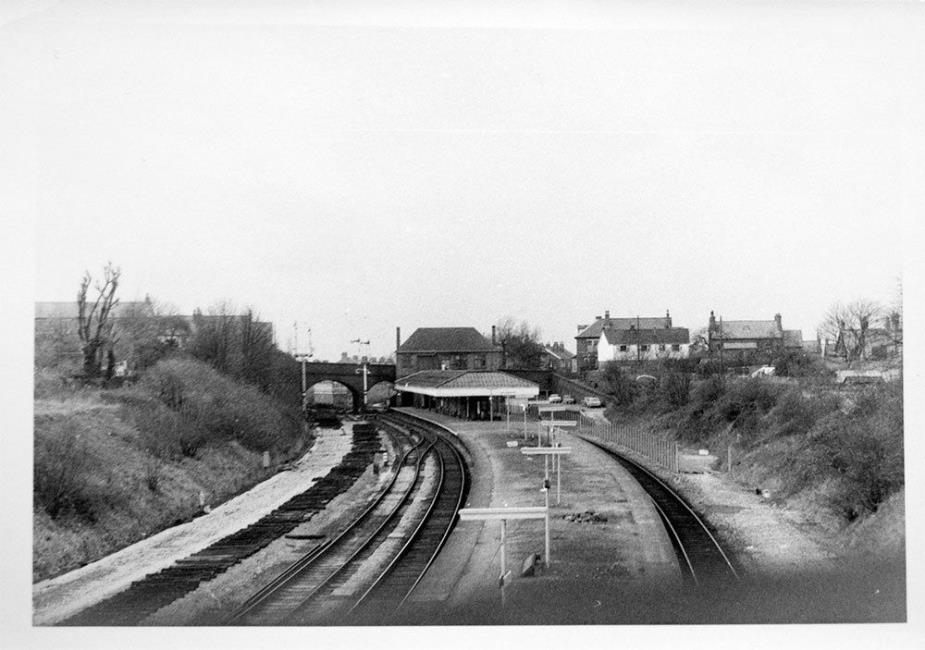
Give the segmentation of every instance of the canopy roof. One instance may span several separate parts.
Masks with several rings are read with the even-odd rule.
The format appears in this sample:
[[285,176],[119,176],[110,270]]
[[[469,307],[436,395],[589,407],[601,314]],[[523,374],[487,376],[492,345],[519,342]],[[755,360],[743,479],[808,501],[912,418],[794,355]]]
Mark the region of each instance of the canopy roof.
[[497,396],[518,397],[535,397],[540,393],[538,384],[499,371],[425,370],[398,379],[394,385],[395,390],[439,397]]

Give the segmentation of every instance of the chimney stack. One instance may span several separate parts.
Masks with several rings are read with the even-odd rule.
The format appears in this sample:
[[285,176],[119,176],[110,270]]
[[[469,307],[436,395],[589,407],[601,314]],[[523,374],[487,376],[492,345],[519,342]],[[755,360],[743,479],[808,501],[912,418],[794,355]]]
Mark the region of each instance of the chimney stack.
[[776,313],[774,317],[775,323],[778,331],[782,331],[782,318],[780,313]]
[[396,327],[396,363],[397,361],[397,354],[401,344],[400,335],[400,327]]
[[709,324],[709,331],[717,330],[716,329],[716,320],[715,315],[713,310],[712,309],[710,313]]
[[609,320],[610,316],[609,310],[605,310],[605,314],[604,318],[608,320]]
[[496,326],[492,324],[492,328],[491,341],[492,345],[496,345]]

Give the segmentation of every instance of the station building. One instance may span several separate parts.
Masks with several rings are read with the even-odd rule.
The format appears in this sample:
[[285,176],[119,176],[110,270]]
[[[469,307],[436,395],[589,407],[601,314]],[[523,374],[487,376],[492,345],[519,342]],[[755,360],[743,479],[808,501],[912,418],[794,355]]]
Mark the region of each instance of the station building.
[[508,399],[535,399],[539,393],[539,384],[499,371],[437,370],[424,370],[397,379],[393,387],[398,393],[398,405],[429,409],[458,418],[474,420],[491,420],[504,417]]

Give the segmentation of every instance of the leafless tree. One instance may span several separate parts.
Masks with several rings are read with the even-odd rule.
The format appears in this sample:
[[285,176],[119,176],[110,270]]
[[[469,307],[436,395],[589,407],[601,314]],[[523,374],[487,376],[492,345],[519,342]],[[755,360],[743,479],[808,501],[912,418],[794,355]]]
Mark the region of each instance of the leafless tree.
[[544,348],[540,342],[540,332],[536,327],[532,327],[525,321],[516,322],[512,317],[508,316],[501,320],[496,327],[496,340],[502,348],[502,367],[531,368],[540,368]]
[[115,360],[112,348],[115,342],[113,331],[112,310],[119,303],[115,295],[122,272],[110,262],[104,267],[102,282],[95,283],[96,299],[91,301],[88,296],[92,278],[87,271],[81,281],[77,297],[78,309],[78,334],[82,348],[84,376],[97,378],[101,373],[103,355],[108,352],[111,366]]
[[274,348],[272,330],[268,323],[262,322],[252,309],[248,308],[238,319],[238,336],[240,347],[241,366],[240,371],[241,378],[264,389],[267,387],[272,366],[272,356]]
[[871,325],[883,312],[883,307],[879,302],[866,299],[857,299],[847,304],[837,303],[830,307],[819,326],[819,330],[822,335],[835,341],[839,353],[843,353],[849,365],[853,362],[867,357],[867,334]]

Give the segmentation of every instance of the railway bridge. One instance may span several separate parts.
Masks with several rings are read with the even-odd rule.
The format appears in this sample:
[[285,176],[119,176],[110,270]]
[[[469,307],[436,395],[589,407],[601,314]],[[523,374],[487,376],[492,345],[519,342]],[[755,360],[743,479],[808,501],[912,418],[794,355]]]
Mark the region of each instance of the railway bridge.
[[396,376],[396,368],[394,364],[371,364],[316,362],[305,362],[300,364],[302,367],[303,389],[307,390],[319,382],[328,381],[336,382],[346,387],[350,392],[353,398],[354,409],[359,409],[363,404],[363,397],[366,391],[373,386],[383,381],[394,383]]

